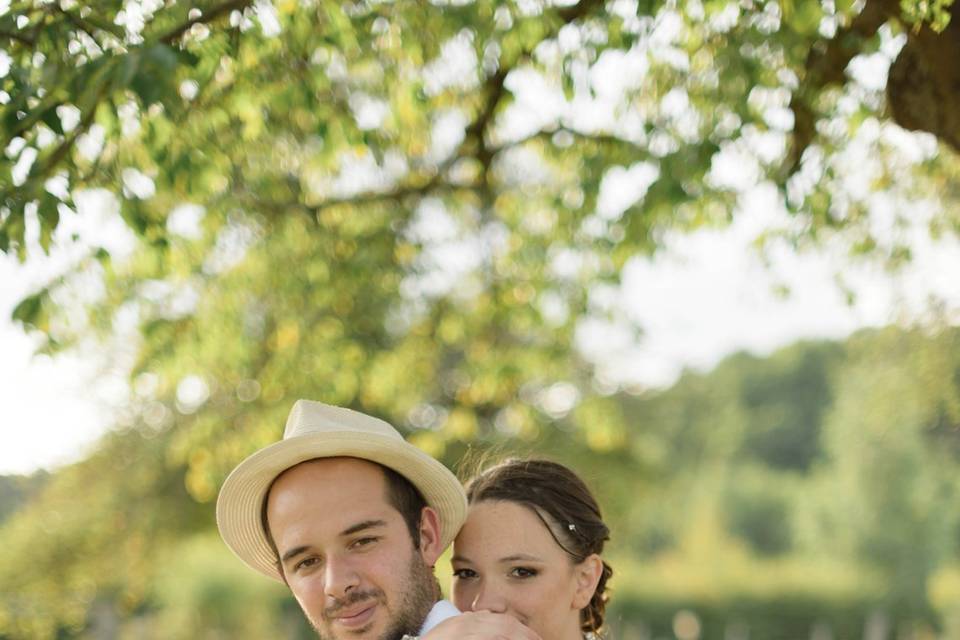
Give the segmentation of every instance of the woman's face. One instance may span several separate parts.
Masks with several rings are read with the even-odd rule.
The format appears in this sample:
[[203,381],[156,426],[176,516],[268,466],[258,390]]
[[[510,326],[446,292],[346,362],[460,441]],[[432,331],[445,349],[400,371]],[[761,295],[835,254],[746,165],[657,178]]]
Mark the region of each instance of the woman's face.
[[575,564],[557,543],[538,516],[526,506],[506,501],[485,501],[471,505],[466,522],[455,540],[452,561],[453,569],[452,596],[455,605],[464,612],[484,610],[507,613],[515,617],[547,640],[580,639],[580,610],[588,604],[593,591],[589,575],[585,581],[583,564]]

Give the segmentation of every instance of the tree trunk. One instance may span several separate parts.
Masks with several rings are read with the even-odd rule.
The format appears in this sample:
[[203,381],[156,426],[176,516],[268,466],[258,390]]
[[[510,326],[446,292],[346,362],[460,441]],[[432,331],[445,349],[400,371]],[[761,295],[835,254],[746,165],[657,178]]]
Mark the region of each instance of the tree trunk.
[[955,3],[951,8],[951,20],[946,29],[938,34],[925,25],[915,32],[908,33],[908,41],[891,67],[887,85],[888,100],[894,121],[908,130],[931,132],[960,153],[960,3]]

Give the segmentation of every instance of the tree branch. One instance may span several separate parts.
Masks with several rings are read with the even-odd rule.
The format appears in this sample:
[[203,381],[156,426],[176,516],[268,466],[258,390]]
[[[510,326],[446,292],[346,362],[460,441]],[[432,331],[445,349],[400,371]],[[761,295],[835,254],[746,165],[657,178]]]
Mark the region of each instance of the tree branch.
[[604,6],[605,0],[581,0],[581,2],[571,6],[557,9],[556,13],[564,25],[570,23],[587,15],[594,9]]
[[109,86],[109,82],[103,82],[99,90],[95,103],[79,123],[61,143],[43,162],[42,166],[38,163],[34,165],[28,176],[28,181],[43,181],[61,161],[73,147],[79,136],[86,132],[92,124],[98,107]]
[[[315,222],[323,211],[339,206],[360,206],[390,202],[400,202],[411,197],[422,197],[433,192],[444,191],[474,190],[477,185],[454,185],[442,179],[442,173],[439,172],[428,180],[419,184],[403,184],[381,191],[368,191],[345,196],[333,196],[315,204],[306,204],[299,200],[281,202],[266,200],[260,197],[258,193],[245,188],[241,188],[233,191],[234,195],[251,210],[268,212],[279,216],[288,215],[293,211],[298,211],[308,215]],[[236,175],[233,180],[238,184],[245,184],[241,175]]]
[[206,24],[211,22],[224,15],[236,10],[245,9],[253,4],[252,0],[231,0],[215,7],[195,18],[190,19],[159,37],[156,41],[171,45],[196,24]]
[[82,31],[96,43],[97,41],[87,24],[80,18],[69,11],[65,10],[58,4],[55,5],[56,11],[65,17],[73,26]]
[[375,204],[390,201],[401,201],[410,197],[421,197],[438,190],[474,189],[469,185],[464,186],[458,185],[452,185],[439,179],[439,175],[422,185],[403,185],[391,190],[379,192],[368,192],[342,197],[331,197],[318,204],[310,206],[302,204],[298,205],[310,211],[314,216],[325,210],[336,206],[345,205],[361,206],[371,204]]
[[[525,59],[533,52],[531,48],[523,51],[514,59],[509,61],[501,59],[496,73],[488,78],[484,90],[485,97],[482,108],[472,123],[466,128],[464,141],[454,155],[473,155],[482,166],[480,185],[480,189],[489,190],[489,171],[493,158],[500,151],[490,148],[487,144],[487,133],[499,105],[505,93],[505,82],[507,77],[520,61]],[[557,22],[550,21],[557,26],[546,32],[540,42],[555,36],[562,27],[586,16],[593,10],[604,6],[604,0],[582,0],[575,5],[559,9],[553,12],[558,18]]]
[[464,145],[475,145],[472,153],[480,163],[483,168],[483,173],[486,174],[493,156],[486,144],[486,133],[495,112],[505,92],[505,79],[513,68],[501,65],[497,72],[487,80],[485,89],[486,99],[483,108],[473,122],[466,128],[465,133]]
[[504,143],[491,149],[493,156],[510,149],[522,146],[527,143],[534,140],[550,141],[555,134],[562,132],[568,133],[572,136],[581,140],[593,141],[603,145],[614,145],[625,146],[649,156],[649,150],[632,141],[610,134],[591,134],[582,132],[562,125],[542,129],[519,139]]
[[812,142],[816,134],[816,115],[811,104],[815,95],[828,86],[845,83],[845,70],[850,61],[860,53],[862,42],[876,34],[879,28],[890,19],[901,15],[897,0],[868,0],[862,11],[848,27],[838,30],[832,39],[814,46],[809,53],[804,67],[806,71],[799,87],[793,94],[789,107],[794,116],[794,129],[791,150],[784,168],[783,177],[790,177],[798,168],[802,155]]
[[0,31],[0,38],[7,38],[18,41],[32,48],[35,44],[35,39],[23,35],[19,33],[14,32]]

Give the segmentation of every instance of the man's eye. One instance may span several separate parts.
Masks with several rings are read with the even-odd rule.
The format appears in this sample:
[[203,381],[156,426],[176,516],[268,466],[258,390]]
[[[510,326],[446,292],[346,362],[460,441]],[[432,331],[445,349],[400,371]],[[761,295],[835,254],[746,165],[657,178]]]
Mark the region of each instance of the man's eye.
[[538,575],[538,571],[534,569],[523,567],[515,567],[510,571],[510,576],[516,578],[530,578],[534,577]]
[[315,565],[319,562],[319,558],[315,557],[307,557],[297,562],[294,566],[294,571],[298,571],[309,568]]
[[351,548],[355,549],[369,546],[373,544],[380,539],[376,537],[365,537],[356,540],[351,544]]
[[463,568],[454,570],[453,576],[459,579],[466,579],[475,578],[477,575],[475,571],[468,569]]

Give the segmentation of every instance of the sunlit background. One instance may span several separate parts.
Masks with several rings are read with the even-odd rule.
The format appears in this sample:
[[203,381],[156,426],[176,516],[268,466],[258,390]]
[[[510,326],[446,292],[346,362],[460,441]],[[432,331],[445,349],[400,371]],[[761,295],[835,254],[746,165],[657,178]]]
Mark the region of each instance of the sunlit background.
[[[842,339],[863,328],[878,328],[897,323],[928,325],[955,322],[960,308],[960,247],[952,237],[934,243],[918,228],[914,233],[916,259],[893,274],[871,263],[844,271],[844,257],[826,250],[806,251],[799,255],[783,250],[767,265],[750,245],[778,208],[770,186],[750,189],[736,222],[729,228],[686,234],[669,240],[654,259],[634,259],[625,267],[622,287],[594,290],[607,304],[620,310],[632,323],[616,327],[595,320],[582,323],[575,348],[598,367],[596,384],[610,392],[622,388],[632,393],[669,388],[686,368],[706,374],[724,358],[740,351],[763,357],[801,340]],[[51,356],[33,353],[39,340],[9,318],[15,303],[33,289],[72,267],[70,251],[57,251],[48,256],[36,252],[24,265],[7,256],[0,265],[3,358],[0,364],[0,384],[9,424],[28,428],[9,428],[0,435],[0,473],[29,474],[39,469],[50,471],[86,456],[99,436],[110,427],[112,411],[130,402],[129,363],[125,349],[105,351],[98,345]],[[76,230],[98,246],[108,242],[114,255],[130,252],[134,243],[108,194],[94,194],[80,209]],[[568,413],[579,397],[575,386],[559,385],[551,396],[557,412]],[[188,376],[178,387],[182,395],[203,394]],[[630,198],[627,184],[609,189],[609,199]],[[849,280],[845,289],[837,283],[840,273]],[[640,337],[630,330],[634,323],[644,330]]]
[[949,128],[907,132],[896,67],[936,32],[958,41],[946,3],[753,2],[519,2],[347,3],[225,0],[186,7],[159,2],[71,3],[0,2],[0,102],[5,106],[0,242],[0,638],[312,638],[290,594],[243,568],[216,536],[212,506],[223,477],[246,455],[279,437],[289,406],[300,396],[348,406],[386,418],[451,468],[485,450],[547,455],[575,467],[598,495],[614,534],[606,554],[615,571],[608,617],[610,637],[625,640],[927,640],[960,638],[960,264],[957,138]]

